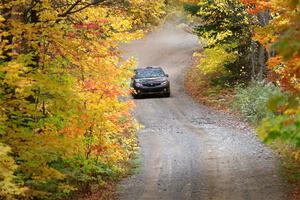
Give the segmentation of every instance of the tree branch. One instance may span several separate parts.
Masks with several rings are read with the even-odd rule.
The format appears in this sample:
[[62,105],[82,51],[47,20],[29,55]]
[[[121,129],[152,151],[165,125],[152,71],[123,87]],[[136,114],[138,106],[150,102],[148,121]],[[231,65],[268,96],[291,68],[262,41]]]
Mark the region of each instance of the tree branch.
[[64,17],[68,15],[69,13],[70,15],[70,13],[81,1],[82,0],[78,0],[68,8],[64,13],[60,14],[59,13],[59,17]]

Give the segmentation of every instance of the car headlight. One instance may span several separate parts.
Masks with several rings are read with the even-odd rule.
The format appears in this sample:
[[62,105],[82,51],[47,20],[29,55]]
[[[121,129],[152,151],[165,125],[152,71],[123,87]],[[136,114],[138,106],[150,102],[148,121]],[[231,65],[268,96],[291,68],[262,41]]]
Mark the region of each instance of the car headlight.
[[167,85],[168,83],[168,81],[165,81],[160,84],[162,85]]
[[137,82],[135,84],[136,87],[142,87],[143,85],[141,83]]

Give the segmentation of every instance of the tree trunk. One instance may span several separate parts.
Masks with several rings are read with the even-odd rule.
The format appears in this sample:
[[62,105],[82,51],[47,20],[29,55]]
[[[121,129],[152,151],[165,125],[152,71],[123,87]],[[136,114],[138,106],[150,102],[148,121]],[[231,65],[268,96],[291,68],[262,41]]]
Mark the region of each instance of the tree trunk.
[[[252,80],[261,81],[265,78],[266,72],[267,71],[266,67],[266,63],[269,57],[269,53],[264,46],[264,45],[258,42],[252,41],[251,44],[251,70],[252,68],[251,72]],[[257,16],[259,23],[260,26],[264,26],[268,25],[270,17],[270,13],[267,9],[267,11],[258,13]]]

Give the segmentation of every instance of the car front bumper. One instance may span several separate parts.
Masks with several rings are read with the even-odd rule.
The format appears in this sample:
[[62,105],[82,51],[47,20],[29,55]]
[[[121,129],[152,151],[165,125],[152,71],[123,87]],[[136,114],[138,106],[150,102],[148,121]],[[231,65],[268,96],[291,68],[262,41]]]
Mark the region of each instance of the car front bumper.
[[140,87],[134,87],[135,93],[135,95],[152,94],[166,94],[170,93],[170,89],[169,85],[167,85],[165,86],[148,87],[144,87],[146,86]]

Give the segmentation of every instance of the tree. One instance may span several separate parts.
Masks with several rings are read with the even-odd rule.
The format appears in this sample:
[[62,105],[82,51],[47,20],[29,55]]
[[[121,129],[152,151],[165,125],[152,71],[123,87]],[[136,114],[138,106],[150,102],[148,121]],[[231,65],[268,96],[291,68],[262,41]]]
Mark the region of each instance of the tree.
[[269,142],[279,138],[289,143],[295,144],[300,148],[300,115],[300,98],[299,94],[300,90],[300,64],[299,60],[300,52],[300,47],[298,39],[300,36],[299,22],[300,18],[299,9],[299,1],[277,1],[273,0],[269,1],[257,1],[255,0],[249,1],[244,0],[243,2],[249,7],[249,13],[255,14],[262,12],[271,12],[271,18],[270,23],[266,24],[265,26],[259,27],[255,30],[254,39],[255,39],[265,46],[269,53],[270,57],[267,63],[270,70],[269,76],[272,81],[277,84],[286,92],[284,96],[278,96],[271,99],[269,103],[269,109],[277,116],[274,118],[270,118],[266,119],[259,130],[261,136],[265,141]]
[[[13,198],[58,199],[84,187],[87,193],[91,183],[99,184],[111,177],[117,176],[124,171],[123,163],[127,161],[133,154],[135,147],[134,133],[136,125],[130,114],[133,102],[120,100],[124,97],[128,97],[129,92],[128,80],[136,63],[133,59],[121,60],[118,44],[142,37],[140,27],[144,28],[146,21],[136,22],[139,12],[135,13],[136,6],[142,4],[146,6],[142,15],[162,16],[164,5],[162,1],[155,1],[151,3],[141,0],[121,1],[100,0],[96,1],[80,0],[63,1],[43,0],[22,0],[10,1],[1,1],[0,34],[1,43],[0,48],[0,148],[1,152],[0,171],[7,175],[0,174],[0,198]],[[6,161],[7,165],[2,164]]]
[[212,49],[216,47],[220,49],[220,47],[229,53],[236,56],[229,56],[236,59],[225,60],[224,65],[227,70],[227,73],[216,78],[212,81],[222,85],[225,83],[230,84],[243,80],[244,81],[251,79],[251,69],[249,66],[250,61],[249,56],[251,41],[251,31],[250,33],[251,26],[249,16],[245,9],[244,5],[235,0],[217,1],[201,0],[196,5],[190,4],[184,7],[193,14],[201,19],[201,23],[194,28],[196,34],[203,40],[205,45],[204,48],[208,49]]

